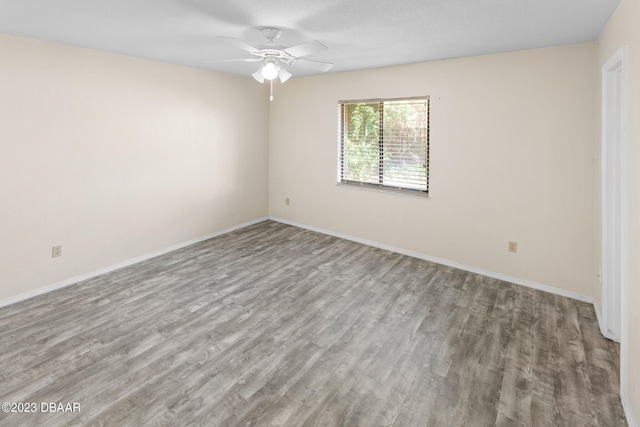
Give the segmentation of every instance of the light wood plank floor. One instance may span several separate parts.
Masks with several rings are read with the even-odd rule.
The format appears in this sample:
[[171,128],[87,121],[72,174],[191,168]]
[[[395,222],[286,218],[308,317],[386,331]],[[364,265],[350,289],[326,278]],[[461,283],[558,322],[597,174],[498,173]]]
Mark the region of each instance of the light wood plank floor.
[[592,305],[278,223],[267,221],[67,288],[0,309],[0,402],[79,402],[80,413],[0,413],[0,425],[73,425],[350,426],[510,426],[626,426],[619,400],[618,347],[600,335]]

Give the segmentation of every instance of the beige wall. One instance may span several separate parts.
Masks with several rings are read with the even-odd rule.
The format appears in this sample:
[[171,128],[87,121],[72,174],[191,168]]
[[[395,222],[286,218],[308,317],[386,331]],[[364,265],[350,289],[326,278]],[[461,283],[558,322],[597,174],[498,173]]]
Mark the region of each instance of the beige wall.
[[[627,251],[626,291],[623,298],[628,316],[623,321],[621,353],[623,377],[621,390],[627,401],[636,423],[640,422],[640,347],[640,273],[640,193],[640,110],[640,3],[636,0],[622,0],[619,6],[599,38],[597,45],[597,55],[596,72],[600,75],[600,67],[621,46],[626,46],[626,92],[627,122],[625,139],[627,148],[626,165],[627,176],[626,180],[627,226],[625,232],[627,239]],[[601,80],[597,79],[595,91],[600,96]],[[596,227],[597,248],[600,244],[600,227]],[[595,265],[600,265],[599,251],[596,251]],[[596,197],[599,197],[600,187],[596,188]],[[600,120],[600,110],[596,119]],[[599,147],[596,151],[599,156]]]
[[[595,272],[593,264],[594,181],[595,99],[594,43],[427,63],[298,79],[276,88],[276,98],[271,107],[269,213],[273,216],[469,266],[593,297]],[[431,95],[431,199],[426,199],[336,186],[338,100],[410,96]],[[518,241],[518,254],[507,253],[508,240]],[[291,206],[285,206],[285,197],[290,197]]]
[[[79,275],[83,275],[267,215],[268,93],[250,79],[10,36],[0,35],[0,237],[0,302]],[[51,245],[63,244],[63,258],[51,259]]]

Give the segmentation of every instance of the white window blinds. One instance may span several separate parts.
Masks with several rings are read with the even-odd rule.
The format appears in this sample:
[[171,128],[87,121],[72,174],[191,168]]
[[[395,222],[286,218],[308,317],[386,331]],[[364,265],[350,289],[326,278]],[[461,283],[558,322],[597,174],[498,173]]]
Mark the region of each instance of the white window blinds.
[[429,183],[429,97],[346,101],[340,101],[339,179],[340,183],[407,192],[428,196]]

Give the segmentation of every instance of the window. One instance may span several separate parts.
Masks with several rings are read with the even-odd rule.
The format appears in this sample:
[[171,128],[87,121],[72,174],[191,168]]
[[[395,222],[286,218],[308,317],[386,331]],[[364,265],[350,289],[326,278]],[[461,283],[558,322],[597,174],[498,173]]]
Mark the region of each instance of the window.
[[339,183],[344,184],[399,191],[428,196],[429,185],[429,97],[414,98],[340,101]]

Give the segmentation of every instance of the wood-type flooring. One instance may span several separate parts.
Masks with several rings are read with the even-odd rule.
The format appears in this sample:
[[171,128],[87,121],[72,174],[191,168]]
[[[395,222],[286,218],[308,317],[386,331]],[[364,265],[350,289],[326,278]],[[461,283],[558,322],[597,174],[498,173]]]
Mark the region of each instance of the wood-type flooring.
[[[625,426],[619,393],[618,345],[601,337],[593,305],[272,221],[267,221],[0,309],[0,402],[37,404],[36,413],[0,412],[0,426],[104,425],[171,426]],[[42,403],[79,404],[80,411],[60,412],[43,411]]]

